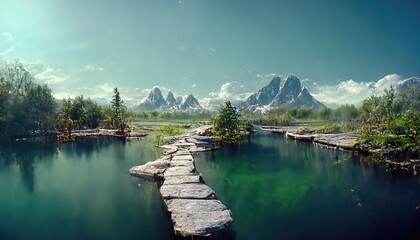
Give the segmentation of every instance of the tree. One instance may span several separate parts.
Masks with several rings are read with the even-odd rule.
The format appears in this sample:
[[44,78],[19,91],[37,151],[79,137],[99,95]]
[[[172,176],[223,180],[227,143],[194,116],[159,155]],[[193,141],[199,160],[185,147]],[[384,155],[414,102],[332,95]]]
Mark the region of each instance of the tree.
[[62,100],[62,104],[58,114],[56,122],[57,122],[57,127],[60,131],[65,132],[67,132],[68,136],[71,137],[71,133],[74,127],[74,123],[71,117],[72,106],[72,102],[70,98],[66,99],[68,100],[64,99]]
[[45,85],[42,86],[34,83],[33,77],[18,60],[12,63],[0,62],[0,136],[17,136],[25,135],[36,130],[47,130],[53,128],[53,120],[55,117],[55,105],[51,90]]
[[103,119],[104,119],[104,115],[102,109],[97,103],[93,101],[89,98],[90,99],[85,100],[85,105],[86,113],[85,118],[86,116],[85,122],[86,126],[92,129],[98,127]]
[[236,142],[240,134],[240,121],[239,119],[240,115],[236,107],[232,106],[231,102],[227,101],[219,110],[219,112],[213,119],[213,125],[214,123],[213,129],[214,135],[220,139],[225,142]]
[[321,119],[324,120],[329,121],[331,118],[331,112],[332,112],[330,108],[324,108],[324,110],[323,108],[319,114]]
[[112,117],[111,115],[112,126],[119,129],[119,130],[123,132],[126,125],[125,120],[126,122],[126,107],[124,102],[121,98],[119,93],[118,88],[115,88],[113,97],[111,101],[112,107]]
[[379,148],[389,149],[410,157],[418,157],[420,149],[420,93],[414,86],[410,91],[397,93],[392,86],[389,90],[385,90],[385,94],[381,96],[373,96],[363,101],[361,117],[363,125],[361,142],[368,142],[372,147]]

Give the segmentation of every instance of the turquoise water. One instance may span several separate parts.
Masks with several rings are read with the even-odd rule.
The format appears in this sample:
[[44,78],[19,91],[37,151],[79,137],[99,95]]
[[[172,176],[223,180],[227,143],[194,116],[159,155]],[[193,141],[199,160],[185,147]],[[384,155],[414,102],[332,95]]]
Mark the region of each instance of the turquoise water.
[[234,217],[233,232],[236,239],[420,239],[420,177],[392,175],[381,169],[360,164],[357,157],[347,152],[329,150],[317,147],[309,143],[288,140],[279,135],[259,132],[252,139],[238,146],[224,147],[215,152],[196,154],[196,165],[208,185],[214,189],[218,196],[232,211]]
[[128,174],[128,168],[155,159],[162,153],[147,141],[124,141],[108,138],[91,138],[72,143],[38,142],[18,142],[12,145],[2,146],[0,156],[0,239],[160,239],[169,239],[172,233],[171,224],[164,212],[156,184],[133,177]]
[[[307,143],[287,140],[278,135],[258,132],[252,139],[234,147],[223,147],[213,152],[195,154],[197,167],[207,184],[215,190],[218,197],[232,210],[234,221],[230,238],[237,239],[415,239],[420,229],[420,178],[386,173],[381,169],[365,165],[350,153],[326,150]],[[158,158],[163,152],[153,146],[153,141],[125,141],[109,138],[93,138],[71,143],[59,143],[47,141],[22,141],[0,147],[0,239],[173,239],[171,222],[165,212],[156,184],[128,175],[128,168]]]

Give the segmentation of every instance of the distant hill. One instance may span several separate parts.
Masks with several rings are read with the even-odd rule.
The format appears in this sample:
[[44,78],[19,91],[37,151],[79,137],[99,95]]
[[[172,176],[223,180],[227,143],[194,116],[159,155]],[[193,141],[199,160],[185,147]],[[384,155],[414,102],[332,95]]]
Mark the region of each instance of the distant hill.
[[196,98],[191,94],[186,97],[180,96],[179,95],[176,99],[173,93],[169,90],[166,100],[163,96],[161,91],[158,87],[154,87],[149,93],[147,97],[141,100],[140,104],[134,107],[133,109],[143,111],[156,111],[154,110],[161,111],[199,111],[204,109],[202,107]]
[[305,87],[302,87],[301,82],[295,75],[289,75],[287,78],[283,79],[279,76],[275,76],[268,85],[263,87],[257,92],[248,97],[242,105],[244,108],[257,111],[265,109],[282,108],[286,109],[301,108],[311,109],[315,111],[318,111],[326,107],[325,105],[316,100],[308,91]]

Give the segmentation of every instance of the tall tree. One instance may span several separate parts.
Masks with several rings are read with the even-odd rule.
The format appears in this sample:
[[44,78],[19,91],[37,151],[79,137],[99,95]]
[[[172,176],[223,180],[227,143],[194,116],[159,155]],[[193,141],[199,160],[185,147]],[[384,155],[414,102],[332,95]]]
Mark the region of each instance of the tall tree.
[[71,133],[74,128],[74,123],[71,117],[72,106],[72,102],[70,98],[66,99],[62,99],[62,104],[58,114],[56,122],[57,122],[57,128],[62,132],[67,132],[68,136],[71,137]]
[[127,110],[124,102],[121,98],[117,87],[114,90],[114,94],[111,101],[112,107],[112,114],[111,118],[113,127],[117,128],[121,131],[124,131],[124,129],[126,125],[126,110]]

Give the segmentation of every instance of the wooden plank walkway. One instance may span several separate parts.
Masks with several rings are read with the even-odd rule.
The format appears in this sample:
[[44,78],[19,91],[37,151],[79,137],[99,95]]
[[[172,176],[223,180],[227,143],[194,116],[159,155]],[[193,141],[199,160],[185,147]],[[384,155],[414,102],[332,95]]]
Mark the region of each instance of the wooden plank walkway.
[[203,182],[202,178],[195,168],[194,158],[191,152],[212,150],[216,149],[214,144],[207,141],[209,138],[198,136],[187,136],[171,144],[161,147],[169,150],[167,154],[156,160],[143,165],[134,167],[129,170],[130,174],[137,176],[150,177],[164,180],[160,190],[161,195],[174,226],[174,231],[176,235],[187,236],[210,236],[228,230],[233,220],[231,212],[223,203],[217,200],[215,192]]

